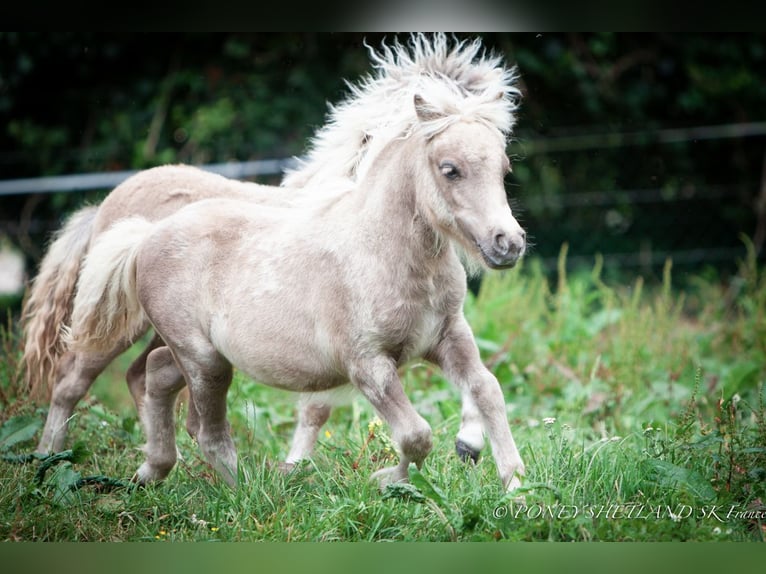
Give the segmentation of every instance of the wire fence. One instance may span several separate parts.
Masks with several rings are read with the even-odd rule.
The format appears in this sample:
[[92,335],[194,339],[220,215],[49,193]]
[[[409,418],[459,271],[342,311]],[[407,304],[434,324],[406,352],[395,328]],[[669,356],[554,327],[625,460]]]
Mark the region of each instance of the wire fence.
[[[607,266],[650,270],[662,265],[668,257],[677,265],[732,265],[746,253],[740,234],[751,236],[760,252],[766,224],[766,175],[765,171],[746,180],[730,184],[691,185],[677,191],[665,188],[580,190],[567,189],[555,194],[516,190],[524,222],[537,246],[532,249],[546,268],[555,269],[559,247],[565,242],[571,245],[568,264],[574,266],[592,265],[598,252]],[[554,137],[532,137],[515,140],[510,147],[511,156],[525,160],[532,157],[555,158],[558,154],[587,152],[717,140],[747,140],[766,151],[766,140],[758,140],[766,135],[766,121],[685,128],[590,134],[565,134]],[[76,174],[0,181],[0,197],[25,194],[75,193],[112,189],[138,170]],[[236,179],[253,179],[279,176],[296,163],[295,157],[201,165],[203,169]],[[51,221],[25,221],[26,229],[52,231],[55,226]],[[0,215],[0,230],[12,236],[19,223]]]
[[[32,178],[28,178],[5,180],[0,181],[0,196],[23,194],[75,192],[110,189],[115,187],[131,176],[136,174],[140,170],[126,170],[122,171],[90,173]],[[199,167],[204,169],[230,178],[245,179],[274,175],[279,175],[296,164],[296,158],[272,159],[208,164]]]

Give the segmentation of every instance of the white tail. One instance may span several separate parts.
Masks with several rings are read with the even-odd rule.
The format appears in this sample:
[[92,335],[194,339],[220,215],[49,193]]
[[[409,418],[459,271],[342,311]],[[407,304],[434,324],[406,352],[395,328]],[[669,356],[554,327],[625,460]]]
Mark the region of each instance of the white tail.
[[134,217],[118,222],[98,239],[88,254],[82,267],[72,312],[72,321],[65,338],[73,351],[105,352],[113,349],[123,341],[130,341],[145,328],[147,319],[136,293],[136,260],[142,241],[153,227],[152,223],[142,218]]
[[57,376],[56,367],[66,347],[61,338],[61,327],[69,322],[72,302],[81,262],[87,252],[98,207],[86,207],[73,214],[62,229],[56,234],[41,264],[39,272],[30,287],[22,309],[22,318],[25,334],[23,360],[27,384],[31,395],[36,398],[49,397],[53,379]]

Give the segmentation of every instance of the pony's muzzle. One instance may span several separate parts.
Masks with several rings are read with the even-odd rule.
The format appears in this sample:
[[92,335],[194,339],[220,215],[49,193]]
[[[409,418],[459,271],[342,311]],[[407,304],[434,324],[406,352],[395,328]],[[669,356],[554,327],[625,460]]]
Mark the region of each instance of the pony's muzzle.
[[508,268],[514,266],[519,259],[523,256],[526,248],[526,234],[524,230],[520,229],[512,231],[497,230],[493,233],[491,242],[487,248],[482,248],[482,253],[487,264],[492,268]]

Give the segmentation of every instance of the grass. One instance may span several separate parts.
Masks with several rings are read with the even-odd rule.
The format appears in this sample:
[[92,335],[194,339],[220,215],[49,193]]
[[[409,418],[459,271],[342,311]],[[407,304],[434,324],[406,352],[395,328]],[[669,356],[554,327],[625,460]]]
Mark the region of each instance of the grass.
[[[508,403],[508,417],[528,469],[522,500],[502,493],[489,451],[474,466],[461,463],[452,451],[461,416],[458,394],[427,364],[415,364],[403,374],[404,385],[415,406],[434,428],[434,450],[420,472],[411,469],[411,483],[382,492],[367,479],[372,472],[396,459],[387,431],[364,400],[336,409],[321,436],[314,458],[286,477],[273,464],[285,456],[293,428],[293,397],[237,376],[229,397],[230,419],[239,453],[243,487],[232,491],[215,476],[183,429],[183,408],[179,420],[178,444],[182,459],[164,483],[139,489],[123,488],[104,479],[128,479],[140,464],[143,438],[121,377],[130,359],[123,359],[101,378],[72,421],[69,443],[78,447],[40,477],[40,461],[23,464],[0,462],[0,539],[74,541],[344,541],[695,540],[763,541],[766,536],[766,427],[763,383],[766,378],[766,277],[751,251],[736,277],[726,283],[692,278],[683,290],[674,289],[669,264],[660,284],[650,288],[639,279],[629,284],[608,285],[602,278],[599,261],[591,272],[566,275],[564,249],[557,280],[553,285],[533,261],[515,272],[486,275],[479,296],[466,301],[466,312],[485,360],[500,381]],[[19,347],[10,324],[3,330],[3,365],[0,372],[0,448],[6,456],[31,451],[45,412],[25,399],[13,377]]]

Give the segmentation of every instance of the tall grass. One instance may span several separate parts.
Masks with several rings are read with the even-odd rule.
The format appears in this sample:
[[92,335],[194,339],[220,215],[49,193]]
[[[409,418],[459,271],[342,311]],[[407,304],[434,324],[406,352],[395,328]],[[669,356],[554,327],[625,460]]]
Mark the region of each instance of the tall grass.
[[[183,408],[179,425],[179,449],[183,459],[164,483],[139,489],[121,488],[118,483],[83,481],[84,477],[128,479],[140,463],[143,438],[119,378],[119,367],[98,383],[95,393],[75,414],[70,441],[88,448],[39,477],[39,463],[0,462],[0,539],[14,540],[764,540],[766,488],[766,430],[763,383],[766,378],[766,280],[751,248],[736,277],[727,282],[691,280],[683,291],[673,287],[669,262],[660,284],[648,286],[639,278],[629,283],[610,284],[602,278],[600,259],[591,271],[567,275],[564,249],[556,278],[548,278],[533,260],[515,271],[485,276],[478,298],[470,295],[465,308],[485,362],[499,378],[508,403],[508,416],[528,469],[523,491],[512,496],[502,493],[489,451],[474,465],[462,464],[452,452],[460,417],[459,395],[431,366],[418,362],[403,373],[403,383],[416,408],[433,426],[435,448],[421,471],[411,469],[411,483],[380,492],[368,475],[397,457],[385,427],[361,398],[336,410],[323,431],[314,458],[286,477],[273,464],[285,456],[293,426],[293,403],[289,394],[261,386],[238,375],[229,396],[230,419],[240,455],[243,486],[232,491],[215,476],[183,429]],[[38,429],[43,417],[2,372],[0,400],[15,407],[0,414],[0,447],[8,455],[30,450],[33,442],[9,441],[10,430]],[[6,342],[4,349],[9,365],[18,351]]]

